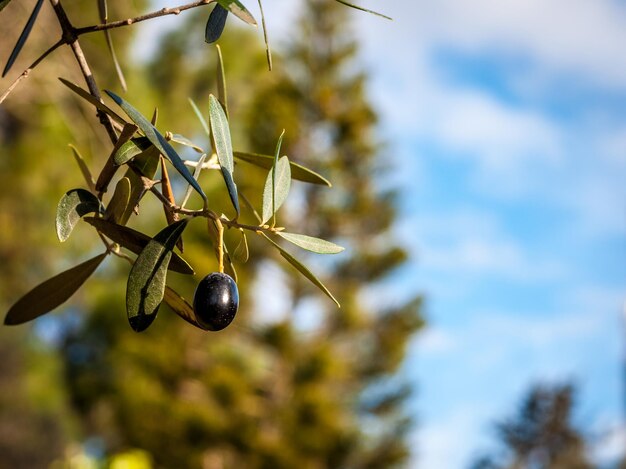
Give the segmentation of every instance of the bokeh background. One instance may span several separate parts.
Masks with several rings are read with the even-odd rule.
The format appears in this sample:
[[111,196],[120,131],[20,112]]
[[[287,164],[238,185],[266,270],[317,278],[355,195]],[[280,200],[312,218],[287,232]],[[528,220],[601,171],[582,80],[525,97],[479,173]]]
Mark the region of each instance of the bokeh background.
[[[576,1],[368,1],[362,5],[394,17],[390,21],[325,0],[266,0],[264,5],[276,70],[266,71],[261,33],[230,17],[221,43],[226,63],[235,147],[271,154],[281,128],[286,128],[286,154],[330,177],[335,187],[326,190],[297,183],[283,215],[285,225],[347,245],[345,257],[303,256],[344,304],[340,312],[256,240],[251,240],[251,260],[239,269],[243,309],[234,326],[218,336],[196,332],[164,308],[152,329],[141,336],[130,331],[124,314],[125,264],[112,258],[66,307],[30,325],[0,330],[0,467],[95,467],[127,463],[138,467],[414,467],[418,468],[509,467],[524,456],[542,467],[619,467],[626,454],[625,342],[626,120],[622,111],[626,103],[626,5],[616,0]],[[0,108],[0,276],[0,304],[5,310],[34,284],[100,250],[89,227],[81,225],[63,246],[54,237],[54,208],[64,191],[83,184],[66,144],[75,143],[96,173],[111,149],[92,112],[56,81],[58,75],[82,82],[68,51],[57,51]],[[113,36],[130,84],[126,98],[147,114],[160,107],[159,128],[179,132],[207,145],[186,100],[190,96],[202,103],[214,89],[215,50],[202,41],[209,6],[116,32]],[[58,33],[48,4],[14,70],[0,84],[5,87]],[[0,13],[3,30],[0,58],[7,57],[34,2],[14,2]],[[202,226],[191,226],[184,251],[199,276],[216,269]],[[101,36],[83,40],[101,87],[119,91]],[[152,234],[164,224],[161,207],[150,199],[131,225]],[[240,188],[258,201],[265,174],[243,164],[237,167]],[[111,18],[123,18],[175,2],[111,2]],[[66,5],[80,25],[98,22],[94,1]],[[201,181],[217,207],[229,214],[219,178],[206,174]],[[194,281],[174,276],[171,280],[187,298],[192,297]],[[259,18],[257,4],[248,8]]]

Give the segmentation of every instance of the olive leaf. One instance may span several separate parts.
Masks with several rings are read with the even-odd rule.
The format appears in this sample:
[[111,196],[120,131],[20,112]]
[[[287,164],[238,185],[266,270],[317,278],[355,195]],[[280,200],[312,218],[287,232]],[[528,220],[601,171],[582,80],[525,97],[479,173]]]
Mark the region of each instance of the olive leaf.
[[190,324],[200,329],[205,330],[196,320],[193,308],[186,300],[170,287],[166,285],[163,299],[168,306],[179,316]]
[[205,151],[200,147],[198,146],[189,139],[179,134],[170,134],[170,135],[169,139],[173,142],[178,143],[191,148],[198,153],[202,154]]
[[334,243],[322,239],[300,234],[289,233],[282,231],[280,231],[275,233],[295,245],[312,252],[323,254],[334,254],[342,252],[345,248]]
[[4,325],[15,325],[25,323],[51,311],[69,299],[91,275],[105,258],[108,253],[103,253],[55,276],[37,286],[17,301],[9,310],[4,321]]
[[264,39],[266,50],[266,55],[269,71],[272,71],[272,57],[271,48],[269,42],[265,18],[263,8],[262,1],[258,0],[259,7],[261,15],[262,26]]
[[151,239],[139,255],[130,271],[127,285],[126,302],[127,314],[131,328],[137,332],[141,332],[149,327],[155,318],[164,295],[166,276],[172,253],[173,248],[187,225],[187,218],[167,226]]
[[[101,218],[85,217],[83,220],[93,226],[100,232],[112,241],[136,254],[140,254],[145,247],[150,241],[150,237],[140,232],[133,229]],[[180,256],[176,252],[172,252],[172,257],[169,266],[169,270],[183,274],[189,275],[193,275],[194,271],[190,265]]]
[[[291,174],[292,179],[319,185],[324,185],[331,187],[331,183],[325,178],[319,174],[290,160]],[[264,169],[268,169],[272,168],[274,160],[274,156],[247,152],[234,151],[233,156],[237,159]]]
[[336,0],[337,2],[349,7],[352,8],[379,16],[388,20],[392,20],[392,18],[377,12],[358,6],[351,3],[349,3],[344,0]]
[[105,219],[109,220],[117,224],[126,211],[129,203],[131,191],[131,185],[129,177],[124,177],[118,181],[112,197],[106,209],[105,215]]
[[128,123],[121,117],[106,105],[87,91],[75,84],[63,78],[58,78],[62,83],[79,96],[95,106],[98,110],[103,112],[116,122],[122,126]]
[[[202,154],[198,161],[193,174],[194,179],[198,180],[199,177],[202,170],[202,167],[205,161],[207,156],[206,154]],[[185,207],[186,204],[191,194],[191,190],[192,190],[191,186],[188,186],[183,198],[181,205],[181,207]]]
[[328,289],[310,270],[288,252],[270,238],[264,233],[260,234],[267,239],[279,252],[284,259],[285,259],[304,276],[316,286],[334,302],[340,308],[340,304]]
[[228,118],[227,90],[226,86],[224,65],[220,46],[216,44],[217,56],[217,72],[218,98],[224,110],[227,120]]
[[175,168],[201,196],[204,200],[208,200],[203,190],[193,178],[191,174],[179,156],[174,149],[152,124],[129,103],[111,91],[104,90],[126,113],[130,118],[141,130],[150,141],[160,152],[164,156],[172,163]]
[[70,144],[69,146],[72,150],[73,155],[78,165],[88,187],[91,192],[95,192],[95,182],[92,175],[85,162],[84,159],[78,150],[74,146]]
[[237,192],[237,187],[233,179],[234,164],[231,137],[227,119],[224,110],[216,97],[212,93],[209,97],[209,112],[210,122],[214,144],[223,177],[225,181],[231,201],[238,216],[240,211]]
[[285,201],[289,192],[291,180],[290,166],[287,156],[284,156],[279,159],[276,167],[271,169],[266,179],[263,195],[262,222],[263,225],[272,217]]
[[80,218],[89,213],[101,212],[102,208],[101,204],[97,197],[90,192],[81,188],[68,191],[63,195],[58,204],[55,221],[57,237],[62,242],[67,240]]
[[[12,51],[2,73],[3,78],[11,68],[28,38],[42,6],[44,0],[38,0],[23,30],[19,37],[17,42]],[[5,7],[8,2],[7,3],[3,3],[0,9]]]
[[253,16],[239,0],[217,0],[218,4],[227,10],[232,13],[240,19],[248,24],[255,26],[257,25],[257,23]]
[[211,12],[207,21],[205,31],[205,42],[212,43],[218,40],[223,32],[228,14],[228,10],[218,3],[215,6]]
[[100,193],[106,192],[109,184],[115,174],[119,165],[115,164],[115,158],[119,149],[130,140],[137,130],[138,126],[128,123],[123,126],[122,131],[116,142],[104,167],[101,171],[96,183],[96,190]]
[[[105,30],[104,32],[107,45],[110,54],[119,80],[123,90],[126,91],[127,89],[125,78],[115,52],[110,32],[109,30]],[[98,8],[99,12],[100,20],[103,24],[106,24],[108,20],[108,9],[106,0],[98,0]]]
[[149,148],[153,144],[145,137],[137,137],[129,140],[119,147],[115,153],[113,158],[114,164],[119,166],[126,163],[136,156]]
[[194,102],[192,98],[188,98],[188,100],[196,116],[200,122],[204,130],[207,135],[210,135],[210,130],[208,125],[205,119],[196,103]]

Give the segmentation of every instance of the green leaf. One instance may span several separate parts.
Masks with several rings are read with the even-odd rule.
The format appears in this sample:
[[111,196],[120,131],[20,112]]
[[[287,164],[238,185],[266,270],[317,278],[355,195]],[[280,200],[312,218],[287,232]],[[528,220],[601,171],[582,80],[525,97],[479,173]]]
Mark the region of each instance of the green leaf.
[[324,254],[335,254],[344,251],[344,248],[334,243],[321,239],[305,235],[285,232],[281,231],[275,233],[277,234],[286,240],[306,250],[317,253]]
[[202,189],[194,179],[189,171],[175,150],[150,122],[131,105],[122,98],[110,91],[104,90],[126,113],[130,118],[142,131],[150,141],[161,153],[165,157],[172,163],[175,168],[201,196],[204,200],[208,200]]
[[193,110],[201,124],[204,130],[207,135],[210,135],[210,130],[208,125],[205,119],[197,105],[193,100],[192,98],[188,98],[188,100]]
[[304,276],[316,286],[325,294],[334,301],[337,306],[340,307],[339,303],[336,299],[323,283],[304,265],[265,234],[264,232],[260,234],[267,239],[280,253],[283,258],[284,258]]
[[73,83],[69,81],[62,78],[59,78],[60,81],[78,95],[93,105],[99,110],[103,112],[120,125],[124,126],[127,122],[121,117],[111,109],[84,89]]
[[[285,129],[283,129],[279,137],[275,151],[274,162],[271,173],[272,173],[271,202],[272,200],[271,206],[272,214],[276,214],[277,206],[276,202],[277,194],[276,175],[279,171],[278,166],[281,147],[283,138],[285,133]],[[290,183],[291,178],[290,173],[290,169],[287,160],[287,169],[289,172],[288,182],[290,186]],[[274,221],[275,224],[275,218]]]
[[130,140],[137,130],[137,126],[129,123],[124,125],[122,130],[111,152],[109,157],[100,173],[96,182],[96,190],[99,194],[107,191],[108,186],[119,166],[115,164],[115,157],[119,149]]
[[[6,75],[11,68],[18,56],[25,43],[29,36],[40,10],[44,0],[38,0],[19,38],[10,55],[8,60],[2,73],[2,78]],[[2,6],[2,8],[7,5],[5,2]]]
[[[85,217],[84,221],[95,227],[100,232],[112,241],[134,253],[139,255],[152,238],[140,232],[130,228],[101,218]],[[182,274],[191,275],[195,273],[191,266],[180,256],[176,252],[172,252],[172,257],[168,269]]]
[[104,253],[61,273],[37,286],[16,302],[9,310],[4,321],[4,325],[15,325],[25,323],[51,311],[69,299],[91,275],[105,258],[108,253]]
[[80,188],[67,191],[58,203],[56,217],[56,230],[58,239],[62,242],[66,241],[69,237],[73,229],[80,218],[89,213],[101,212],[102,208],[101,204],[97,197],[90,192]]
[[95,192],[95,182],[92,175],[79,151],[72,145],[70,144],[70,148],[72,149],[73,155],[80,169],[84,179],[88,187],[91,192]]
[[12,0],[0,0],[0,11],[6,7],[9,3]]
[[109,29],[104,31],[106,43],[118,77],[121,86],[124,91],[127,91],[127,86],[123,71],[118,60],[112,40],[112,38]]
[[[198,161],[193,174],[194,179],[198,180],[199,177],[202,170],[202,166],[204,163],[207,156],[206,154],[202,154]],[[185,207],[186,204],[191,194],[191,190],[192,190],[191,186],[188,186],[182,201],[181,206],[181,207]]]
[[239,0],[217,0],[218,4],[220,5],[232,13],[240,19],[248,24],[255,26],[257,25],[257,23],[253,16]]
[[205,42],[212,43],[218,40],[222,35],[228,15],[228,11],[221,4],[216,4],[210,14],[205,27]]
[[179,134],[170,134],[170,140],[176,143],[178,143],[191,148],[195,151],[200,154],[205,153],[203,149],[195,144],[189,139]]
[[261,15],[262,25],[265,45],[266,47],[266,55],[269,71],[272,71],[272,57],[271,48],[269,42],[265,18],[263,8],[262,1],[258,0],[259,7]]
[[[325,178],[319,174],[305,167],[291,161],[290,162],[292,178],[298,180],[319,185],[324,185],[331,187],[331,183]],[[232,155],[237,159],[243,161],[264,169],[272,169],[274,157],[269,155],[235,151]]]
[[343,0],[335,0],[338,2],[349,7],[365,12],[373,14],[377,16],[379,16],[388,20],[392,20],[392,18],[377,12],[358,6],[347,2]]
[[166,285],[163,299],[165,302],[176,314],[189,323],[200,329],[205,330],[196,320],[193,308],[186,300],[170,287]]
[[118,166],[125,164],[133,158],[149,148],[152,144],[147,137],[136,137],[126,142],[115,152],[114,159],[114,164]]
[[116,223],[122,218],[127,209],[129,203],[131,190],[131,184],[128,177],[124,177],[118,181],[113,195],[106,209],[105,216],[106,219]]
[[155,318],[164,295],[167,269],[171,258],[173,248],[187,225],[187,218],[167,226],[152,239],[141,252],[135,262],[130,272],[127,285],[126,301],[127,313],[130,325],[133,330],[140,332],[148,328]]
[[237,187],[233,179],[234,164],[232,146],[230,132],[227,119],[224,110],[216,97],[212,93],[209,97],[209,109],[210,121],[215,148],[222,173],[224,179],[228,190],[231,201],[238,216],[240,212],[237,191]]
[[218,98],[224,110],[227,120],[228,118],[227,91],[225,79],[225,74],[223,60],[220,46],[216,44],[217,56],[217,76],[218,94]]
[[[262,224],[265,224],[276,212],[282,205],[286,199],[289,192],[291,179],[290,168],[289,162],[287,156],[282,156],[278,162],[277,167],[271,169],[267,177],[264,189],[263,197]],[[274,188],[274,195],[272,195],[272,188]]]

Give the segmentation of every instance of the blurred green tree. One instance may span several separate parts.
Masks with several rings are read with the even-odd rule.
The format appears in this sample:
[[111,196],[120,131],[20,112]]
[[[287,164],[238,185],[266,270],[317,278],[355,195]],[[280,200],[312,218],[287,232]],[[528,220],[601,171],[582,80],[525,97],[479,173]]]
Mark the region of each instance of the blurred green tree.
[[[227,68],[234,139],[237,145],[271,153],[282,128],[287,127],[285,154],[326,174],[336,184],[332,191],[294,185],[295,199],[284,210],[289,224],[305,234],[349,241],[351,251],[337,260],[313,259],[344,307],[340,310],[295,276],[282,278],[288,289],[264,286],[272,279],[262,278],[278,261],[265,245],[252,238],[250,260],[239,268],[240,291],[251,292],[254,283],[260,293],[254,305],[248,292],[235,324],[221,334],[207,334],[194,329],[164,310],[151,330],[137,336],[126,324],[123,294],[128,265],[120,263],[105,266],[80,296],[82,312],[75,307],[57,316],[63,341],[61,349],[71,404],[83,423],[83,438],[101,442],[105,457],[134,448],[148,451],[157,467],[389,467],[406,462],[409,453],[407,437],[410,421],[404,406],[412,388],[397,374],[411,336],[422,326],[418,298],[407,294],[405,298],[377,302],[377,293],[389,291],[379,286],[406,260],[406,253],[393,239],[395,193],[382,190],[381,148],[373,134],[377,116],[366,100],[366,75],[354,72],[356,47],[347,28],[346,10],[332,2],[308,0],[296,36],[302,37],[271,74],[264,71],[264,54],[245,33],[230,29],[221,41]],[[144,109],[156,105],[162,110],[158,125],[200,140],[199,125],[193,123],[186,96],[204,104],[213,88],[214,50],[197,42],[204,17],[197,13],[181,30],[168,35],[144,74],[139,65],[127,75],[134,102]],[[31,148],[22,138],[35,135],[43,153],[52,152],[71,139],[93,151],[102,166],[105,155],[83,136],[88,132],[65,125],[64,121],[87,121],[86,128],[96,123],[74,99],[55,92],[56,107],[41,98],[41,106],[50,110],[49,124],[16,118],[24,109],[16,104],[7,112],[6,125],[19,122],[24,131],[5,133],[25,155]],[[51,226],[40,213],[53,213],[57,199],[70,185],[66,164],[51,158],[42,162],[42,185],[33,184],[27,199],[40,197],[45,185],[45,206],[35,210],[32,223]],[[185,234],[185,252],[199,275],[216,269],[204,228],[195,224]],[[57,262],[49,253],[54,231],[46,226],[50,234],[39,250],[29,247],[25,262],[20,254],[6,249],[18,269],[46,255],[50,265],[31,274],[39,280]],[[215,210],[229,210],[219,177],[204,173],[202,183]],[[260,190],[265,174],[242,162],[238,184],[243,194]],[[158,201],[146,202],[133,222],[147,232],[156,231],[155,214],[162,209]],[[277,297],[291,313],[278,322],[263,320],[265,310]],[[96,61],[106,86],[116,89],[111,67]],[[84,243],[79,231],[70,244],[75,253],[87,253],[94,245]],[[192,295],[195,280],[173,277],[177,290]],[[24,193],[2,195],[16,214]],[[32,180],[26,159],[11,163],[24,165],[22,183]],[[15,235],[14,245],[24,245],[24,238]],[[234,248],[236,232],[225,241]],[[58,109],[71,115],[59,120]],[[30,230],[32,220],[21,219]],[[104,44],[93,42],[93,52]]]
[[539,385],[533,386],[524,398],[516,415],[497,424],[497,434],[505,453],[503,457],[484,456],[472,466],[476,469],[587,469],[593,467],[587,459],[585,453],[585,438],[582,432],[573,425],[572,416],[575,403],[575,389],[572,384],[554,385],[555,386]]

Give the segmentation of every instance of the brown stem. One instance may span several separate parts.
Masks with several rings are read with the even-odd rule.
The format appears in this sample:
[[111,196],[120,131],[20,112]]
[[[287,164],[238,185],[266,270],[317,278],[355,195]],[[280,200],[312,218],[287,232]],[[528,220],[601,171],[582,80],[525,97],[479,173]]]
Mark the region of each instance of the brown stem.
[[123,27],[154,18],[169,15],[178,15],[183,11],[205,5],[217,1],[215,0],[201,0],[192,3],[181,5],[176,7],[166,8],[132,18],[106,23],[79,28],[75,29],[75,33],[78,37],[83,34]]

